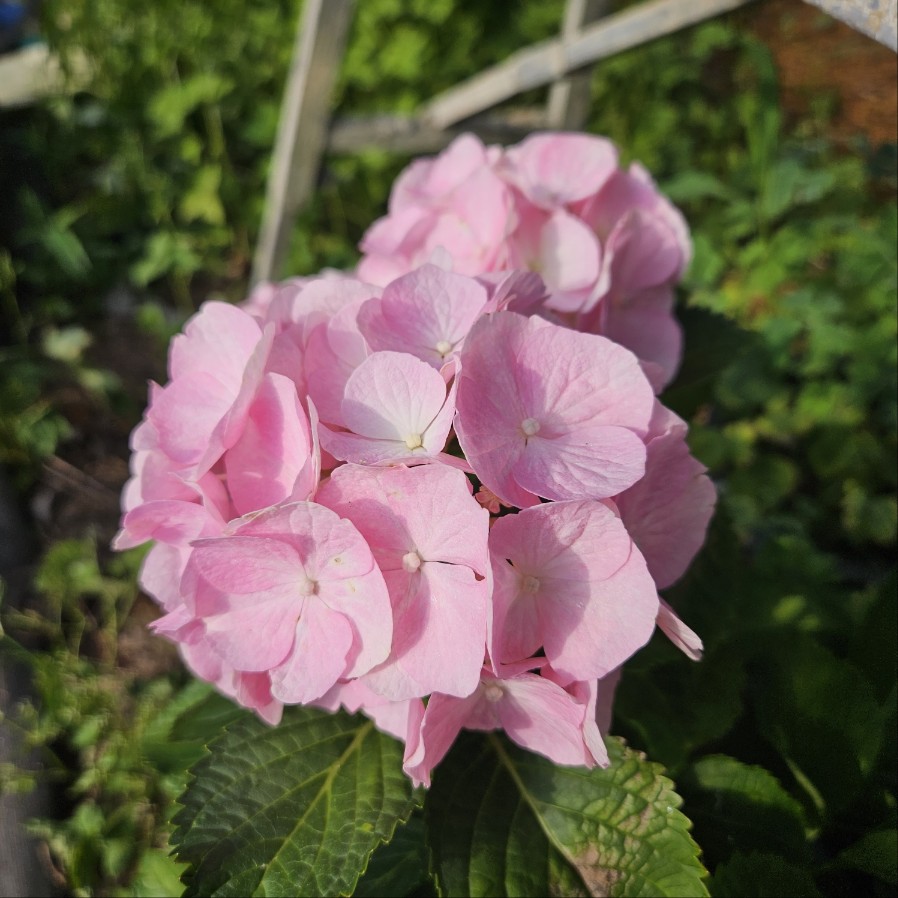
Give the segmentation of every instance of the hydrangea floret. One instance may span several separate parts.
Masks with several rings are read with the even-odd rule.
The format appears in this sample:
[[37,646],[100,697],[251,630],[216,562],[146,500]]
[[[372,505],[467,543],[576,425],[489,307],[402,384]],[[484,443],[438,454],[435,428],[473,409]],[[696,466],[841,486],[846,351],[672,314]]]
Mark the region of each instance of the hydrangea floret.
[[148,410],[132,436],[132,458],[117,549],[154,541],[141,571],[141,585],[162,607],[154,630],[176,643],[191,670],[273,725],[291,703],[362,712],[405,744],[405,770],[415,783],[426,783],[461,729],[504,730],[517,744],[566,765],[607,765],[602,739],[621,666],[660,629],[691,658],[701,657],[701,641],[657,593],[680,578],[702,544],[715,501],[715,488],[686,445],[687,425],[656,398],[678,369],[682,338],[673,314],[674,288],[691,254],[684,220],[638,164],[622,170],[611,142],[585,134],[543,133],[505,150],[464,134],[437,157],[415,161],[395,183],[387,215],[367,231],[358,270],[260,285],[241,307],[207,301],[170,345],[168,384],[151,384]]

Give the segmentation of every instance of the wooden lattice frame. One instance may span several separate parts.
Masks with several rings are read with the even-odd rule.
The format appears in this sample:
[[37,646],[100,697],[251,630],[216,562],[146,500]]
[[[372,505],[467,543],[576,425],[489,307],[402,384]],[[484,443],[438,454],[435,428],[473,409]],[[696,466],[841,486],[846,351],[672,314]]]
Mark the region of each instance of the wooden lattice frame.
[[[330,121],[330,100],[343,56],[355,0],[306,0],[298,30],[269,178],[262,224],[253,264],[252,282],[276,280],[284,263],[294,222],[315,189],[322,158],[327,150],[344,152],[372,146],[409,153],[431,152],[441,149],[461,130],[472,130],[489,142],[514,142],[536,128],[579,129],[584,123],[589,103],[589,68],[599,60],[743,6],[752,0],[650,0],[613,15],[605,15],[611,0],[568,0],[559,37],[517,51],[512,56],[429,100],[415,116],[378,116]],[[895,48],[894,0],[807,0]],[[522,92],[551,84],[546,108],[491,112],[496,106]]]

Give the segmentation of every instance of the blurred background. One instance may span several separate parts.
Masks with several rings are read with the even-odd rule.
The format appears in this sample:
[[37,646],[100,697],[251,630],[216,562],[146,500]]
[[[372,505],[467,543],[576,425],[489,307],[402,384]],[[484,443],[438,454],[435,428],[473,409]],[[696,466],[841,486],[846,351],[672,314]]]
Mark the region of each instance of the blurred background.
[[[663,400],[690,421],[692,451],[709,467],[721,497],[707,545],[691,572],[666,595],[706,643],[705,661],[691,665],[657,639],[624,670],[612,730],[667,768],[683,798],[716,895],[892,895],[896,884],[896,356],[898,71],[894,52],[800,0],[761,0],[740,10],[603,61],[594,68],[588,130],[614,139],[626,160],[641,160],[691,222],[696,255],[679,294],[687,348],[682,372]],[[189,765],[235,710],[185,673],[174,648],[145,629],[158,612],[134,585],[143,552],[110,553],[128,457],[127,436],[142,414],[148,378],[164,382],[166,342],[204,299],[245,297],[300,0],[250,4],[233,0],[45,0],[31,4],[0,2],[0,64],[13,53],[43,53],[40,73],[58,65],[60,88],[0,109],[0,698],[0,894],[180,895],[179,866],[167,853],[169,822]],[[356,10],[334,100],[336,113],[413,112],[420,103],[521,47],[559,33],[564,0],[364,0]],[[384,211],[390,185],[410,157],[368,150],[326,157],[314,196],[293,231],[285,275],[354,266],[360,234]],[[514,101],[543,103],[545,90]]]

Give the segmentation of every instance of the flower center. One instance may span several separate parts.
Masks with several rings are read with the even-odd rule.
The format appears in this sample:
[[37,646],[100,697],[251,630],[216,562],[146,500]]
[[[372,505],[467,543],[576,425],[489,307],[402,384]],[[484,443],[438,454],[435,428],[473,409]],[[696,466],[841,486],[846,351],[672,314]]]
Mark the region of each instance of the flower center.
[[494,703],[500,700],[504,693],[504,689],[496,683],[491,683],[485,686],[483,693],[488,702]]
[[409,450],[414,450],[423,446],[422,434],[413,434],[406,437],[404,442]]
[[417,551],[413,550],[405,554],[402,558],[402,565],[404,570],[409,573],[413,573],[419,569],[422,563],[422,559]]
[[449,341],[441,340],[436,344],[435,349],[440,355],[441,357],[445,358],[446,355],[450,353],[452,349],[452,345]]
[[301,596],[306,597],[316,594],[318,589],[318,585],[317,582],[308,578],[305,578],[299,582],[299,592]]
[[523,591],[534,595],[539,589],[540,583],[539,579],[530,575],[523,577],[522,586]]
[[535,418],[529,417],[522,421],[520,427],[525,436],[529,437],[535,435],[540,429],[540,423]]

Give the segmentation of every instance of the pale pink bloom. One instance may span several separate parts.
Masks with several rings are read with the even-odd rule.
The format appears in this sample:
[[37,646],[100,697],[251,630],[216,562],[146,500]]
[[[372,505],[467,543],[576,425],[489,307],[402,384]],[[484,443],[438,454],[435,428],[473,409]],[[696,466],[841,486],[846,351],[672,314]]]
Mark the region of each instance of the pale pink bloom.
[[614,693],[619,676],[620,667],[598,680],[579,681],[571,679],[555,670],[547,663],[540,670],[540,675],[563,687],[583,708],[582,734],[590,753],[595,758],[599,765],[604,767],[610,764],[603,738],[609,731]]
[[546,305],[557,311],[579,311],[596,289],[601,271],[602,247],[595,234],[585,223],[564,209],[558,209],[551,213],[532,206],[526,206],[518,210],[519,226],[509,240],[509,265],[539,272],[545,282],[549,295]]
[[556,132],[543,132],[531,135],[519,144],[508,149],[499,167],[501,172],[535,205],[550,212],[588,198],[599,192],[617,170],[618,160],[616,148],[609,140],[587,134]]
[[487,541],[489,516],[471,496],[468,480],[460,471],[441,465],[383,468],[371,468],[347,465],[337,468],[319,490],[318,500],[354,523],[370,545],[389,588],[394,618],[393,644],[389,659],[365,678],[366,686],[392,700],[422,697],[434,691],[466,696],[476,687],[485,653],[490,580]]
[[274,334],[272,330],[264,334],[255,319],[236,307],[217,302],[209,302],[188,322],[184,333],[173,338],[169,359],[170,383],[155,394],[145,417],[153,426],[157,442],[156,448],[182,468],[192,469],[195,478],[205,473],[234,441],[243,423],[250,403],[264,374],[265,365]]
[[448,751],[461,729],[488,731],[502,729],[517,745],[543,755],[558,764],[592,766],[608,763],[604,748],[597,758],[584,738],[585,706],[559,685],[535,673],[507,671],[501,678],[485,666],[478,687],[470,696],[459,698],[435,693],[429,698],[417,738],[411,732],[407,742],[403,768],[416,785],[430,786],[431,772]]
[[317,326],[310,332],[303,357],[304,377],[303,383],[322,420],[337,426],[343,426],[341,406],[347,382],[355,370],[371,354],[366,340],[358,328],[357,317],[362,306],[371,299],[370,295],[361,295],[334,313],[328,321]]
[[646,439],[647,446],[646,473],[642,479],[615,498],[623,521],[646,560],[650,571],[659,589],[665,588],[680,578],[703,543],[716,500],[716,491],[703,465],[692,456],[686,442],[687,424],[673,413],[657,402]]
[[134,476],[126,494],[126,511],[114,547],[124,549],[151,539],[175,545],[186,545],[197,537],[218,535],[228,519],[283,501],[308,499],[313,495],[320,472],[320,455],[312,428],[291,381],[279,374],[265,374],[256,385],[255,395],[246,397],[239,421],[234,421],[228,436],[232,443],[210,469],[197,478],[196,468],[181,468],[159,449],[139,451],[132,458]]
[[411,354],[385,351],[370,354],[347,379],[340,410],[341,421],[349,432],[336,432],[322,425],[319,431],[322,446],[337,459],[370,465],[410,462],[420,463],[438,459],[446,442],[455,412],[455,381],[448,390],[441,374],[428,364]]
[[674,314],[674,287],[665,284],[643,290],[630,296],[612,290],[591,312],[574,317],[575,330],[600,334],[629,349],[639,358],[655,392],[660,393],[674,378],[679,368],[682,355],[682,330]]
[[658,626],[678,649],[684,652],[691,660],[697,661],[701,660],[703,652],[703,646],[701,638],[678,617],[669,604],[662,599],[660,605],[657,621]]
[[342,707],[350,714],[361,712],[371,719],[380,730],[405,743],[411,728],[414,732],[419,729],[425,706],[419,697],[402,701],[393,701],[373,691],[366,683],[366,677],[337,683],[337,684],[313,704],[328,710],[335,711]]
[[487,302],[487,290],[474,279],[450,272],[432,264],[426,264],[386,285],[381,298],[368,300],[361,308],[358,315],[358,326],[373,351],[392,350],[411,354],[439,370],[450,356],[458,352],[468,332]]
[[263,281],[255,285],[247,298],[239,304],[239,307],[260,321],[264,321],[271,303],[278,293],[279,285],[271,282]]
[[647,429],[653,405],[653,393],[633,354],[602,337],[578,333],[537,318],[525,318],[512,312],[500,312],[479,319],[470,334],[461,357],[455,428],[460,445],[479,479],[504,502],[521,508],[537,503],[537,496],[555,500],[609,497],[635,483],[644,474],[645,448],[642,438]]
[[659,607],[656,588],[644,561],[618,516],[603,502],[590,500],[541,504],[495,520],[489,538],[494,580],[491,658],[503,664],[529,659],[541,646],[551,667],[567,680],[591,680],[608,674],[647,642],[654,630]]
[[358,266],[358,277],[383,286],[428,261],[435,248],[442,247],[451,255],[457,272],[472,276],[503,267],[505,238],[514,227],[512,190],[494,171],[495,156],[474,135],[466,134],[455,139],[445,151],[435,158],[415,160],[397,179],[390,196],[389,214],[372,225],[363,237],[361,247],[365,255]]
[[187,608],[204,623],[206,644],[230,667],[245,672],[270,672],[272,696],[286,703],[309,702],[325,694],[339,679],[362,675],[388,656],[392,635],[392,621],[387,587],[366,543],[353,525],[325,507],[308,501],[273,507],[237,522],[225,537],[197,540],[181,582]]
[[226,664],[205,638],[205,629],[201,620],[196,618],[182,605],[172,612],[149,625],[155,632],[175,643],[186,666],[199,678],[214,685],[218,690],[241,705],[254,711],[267,723],[275,725],[280,721],[284,704],[272,695],[270,675],[266,672],[248,672],[238,671]]
[[[601,190],[577,206],[575,211],[603,242],[603,265],[608,271],[608,289],[628,297],[645,289],[675,282],[680,278],[691,256],[691,245],[686,224],[681,214],[658,190],[650,175],[640,164],[634,162],[627,171],[616,171]],[[605,294],[598,290],[594,302],[600,301]]]
[[548,294],[545,283],[539,275],[531,271],[508,270],[484,273],[476,279],[487,288],[489,297],[483,313],[509,310],[524,315],[536,314],[543,311]]
[[313,495],[320,471],[320,457],[314,444],[312,427],[296,393],[293,383],[281,374],[266,374],[249,410],[239,437],[224,455],[224,472],[235,515],[240,516],[280,502],[307,499]]
[[136,506],[124,515],[121,529],[113,541],[113,549],[124,550],[154,540],[176,546],[186,546],[199,537],[218,535],[224,528],[226,521],[216,508],[202,503],[197,492],[197,501],[171,500],[166,499],[152,500]]

